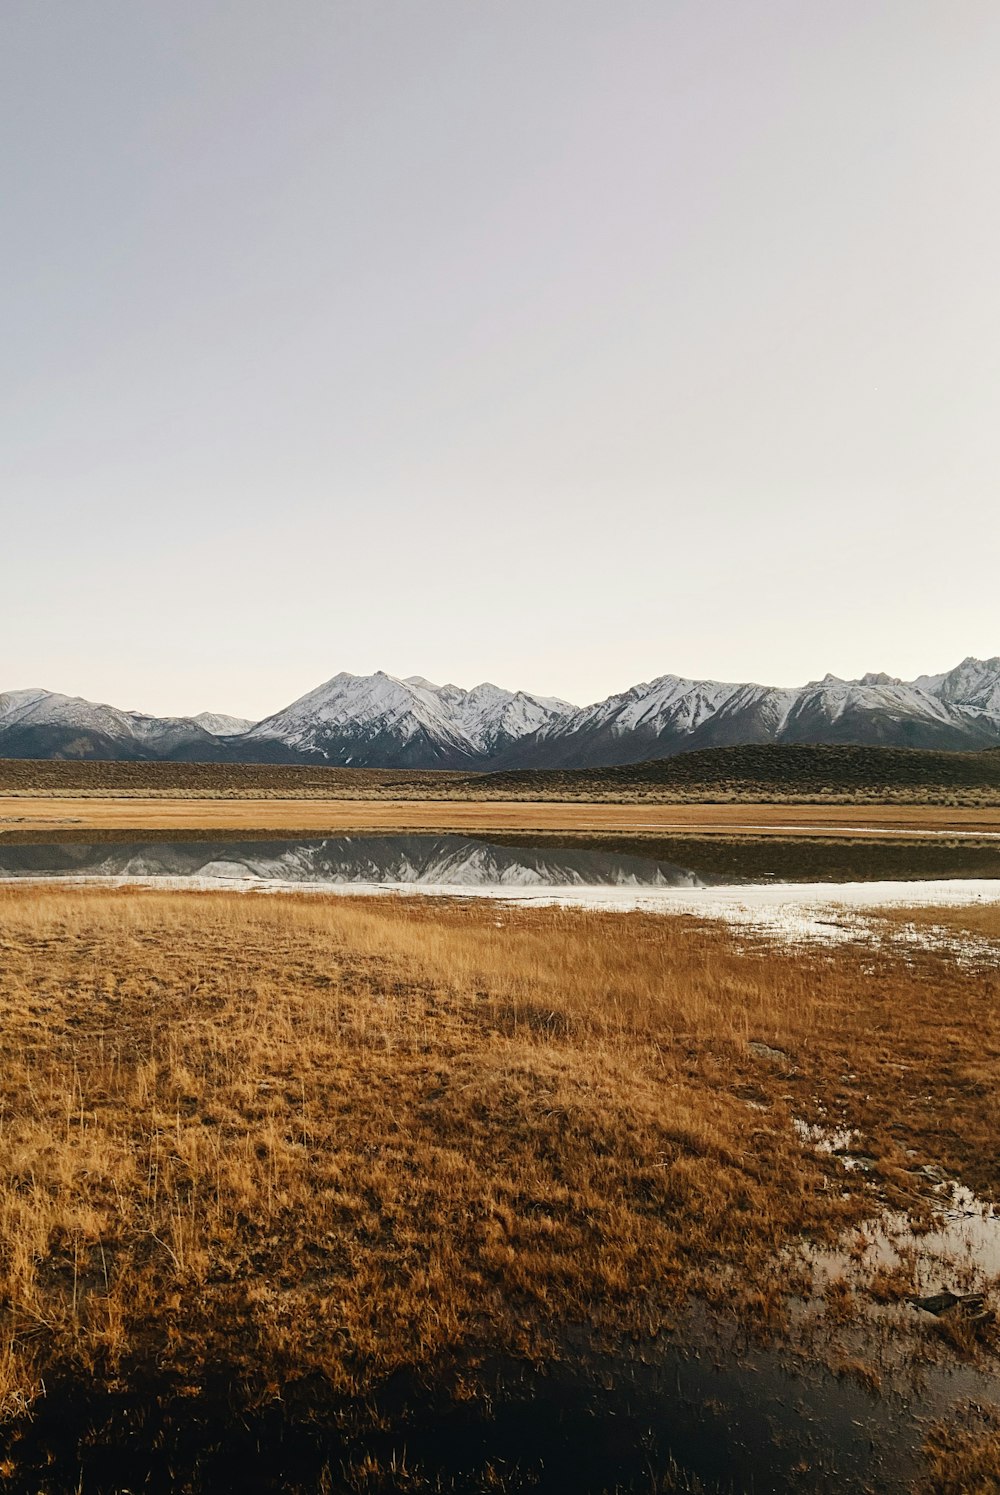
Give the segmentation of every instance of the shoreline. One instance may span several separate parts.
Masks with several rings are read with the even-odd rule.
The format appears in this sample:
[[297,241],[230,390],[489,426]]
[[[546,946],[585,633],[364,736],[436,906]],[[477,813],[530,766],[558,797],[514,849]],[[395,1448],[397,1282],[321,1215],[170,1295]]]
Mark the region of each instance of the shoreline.
[[[510,909],[554,909],[695,919],[770,938],[780,944],[812,943],[835,945],[859,941],[884,942],[886,931],[872,926],[869,917],[889,910],[955,910],[1000,905],[1000,879],[967,878],[831,883],[772,883],[694,887],[576,886],[442,884],[414,882],[331,882],[280,880],[248,877],[72,875],[0,877],[0,889],[40,888],[204,894],[232,893],[273,898],[419,900],[438,905],[463,901],[492,902]],[[961,954],[954,940],[929,929],[897,932],[895,942],[925,949],[941,947]],[[1000,964],[1000,946],[972,939],[967,942],[966,955]]]

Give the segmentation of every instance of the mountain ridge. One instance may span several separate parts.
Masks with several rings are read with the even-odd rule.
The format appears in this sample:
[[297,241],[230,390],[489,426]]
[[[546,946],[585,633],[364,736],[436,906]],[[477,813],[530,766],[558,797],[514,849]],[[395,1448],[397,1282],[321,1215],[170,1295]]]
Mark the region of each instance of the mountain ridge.
[[906,681],[877,671],[849,681],[830,674],[796,688],[706,680],[666,674],[587,706],[483,682],[469,689],[412,676],[338,674],[259,722],[206,711],[192,717],[157,717],[40,689],[0,693],[0,757],[135,761],[309,763],[345,767],[493,771],[610,767],[666,758],[700,749],[748,745],[818,743],[971,750],[1000,746],[1000,656],[982,661],[970,656],[949,671]]

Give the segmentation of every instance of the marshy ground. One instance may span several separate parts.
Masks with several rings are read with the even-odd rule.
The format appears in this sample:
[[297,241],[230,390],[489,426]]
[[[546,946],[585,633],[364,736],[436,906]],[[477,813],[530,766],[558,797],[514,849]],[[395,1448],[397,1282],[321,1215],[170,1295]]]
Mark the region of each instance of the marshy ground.
[[[1000,1447],[993,1392],[1000,1389],[993,1324],[913,1309],[907,1297],[947,1288],[993,1296],[999,1265],[990,1203],[1000,1197],[994,1097],[1000,1050],[1000,908],[886,915],[886,939],[797,947],[682,918],[470,902],[7,886],[0,890],[0,1466],[11,1490],[556,1490],[997,1488]],[[975,958],[959,958],[954,941],[895,940],[900,921],[972,938]],[[812,1421],[781,1416],[796,1399]]]

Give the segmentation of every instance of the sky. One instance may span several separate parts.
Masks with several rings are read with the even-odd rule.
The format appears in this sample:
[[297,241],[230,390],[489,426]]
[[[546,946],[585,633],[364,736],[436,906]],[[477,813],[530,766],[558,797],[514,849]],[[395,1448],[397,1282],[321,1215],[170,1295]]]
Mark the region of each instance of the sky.
[[780,684],[881,669],[906,678],[1000,651],[1000,9],[995,0],[272,0],[4,0],[0,27],[0,690],[39,686],[162,714],[217,709],[260,718],[342,669],[521,687],[585,703],[664,673]]

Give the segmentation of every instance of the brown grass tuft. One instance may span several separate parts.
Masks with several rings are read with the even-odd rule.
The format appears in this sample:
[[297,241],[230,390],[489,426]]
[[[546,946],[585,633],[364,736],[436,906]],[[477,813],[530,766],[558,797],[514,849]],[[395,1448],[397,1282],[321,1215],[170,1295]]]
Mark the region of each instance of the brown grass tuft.
[[925,1440],[924,1451],[928,1472],[921,1489],[932,1495],[993,1495],[1000,1486],[1000,1409],[969,1402],[954,1409],[950,1416],[932,1425]]

